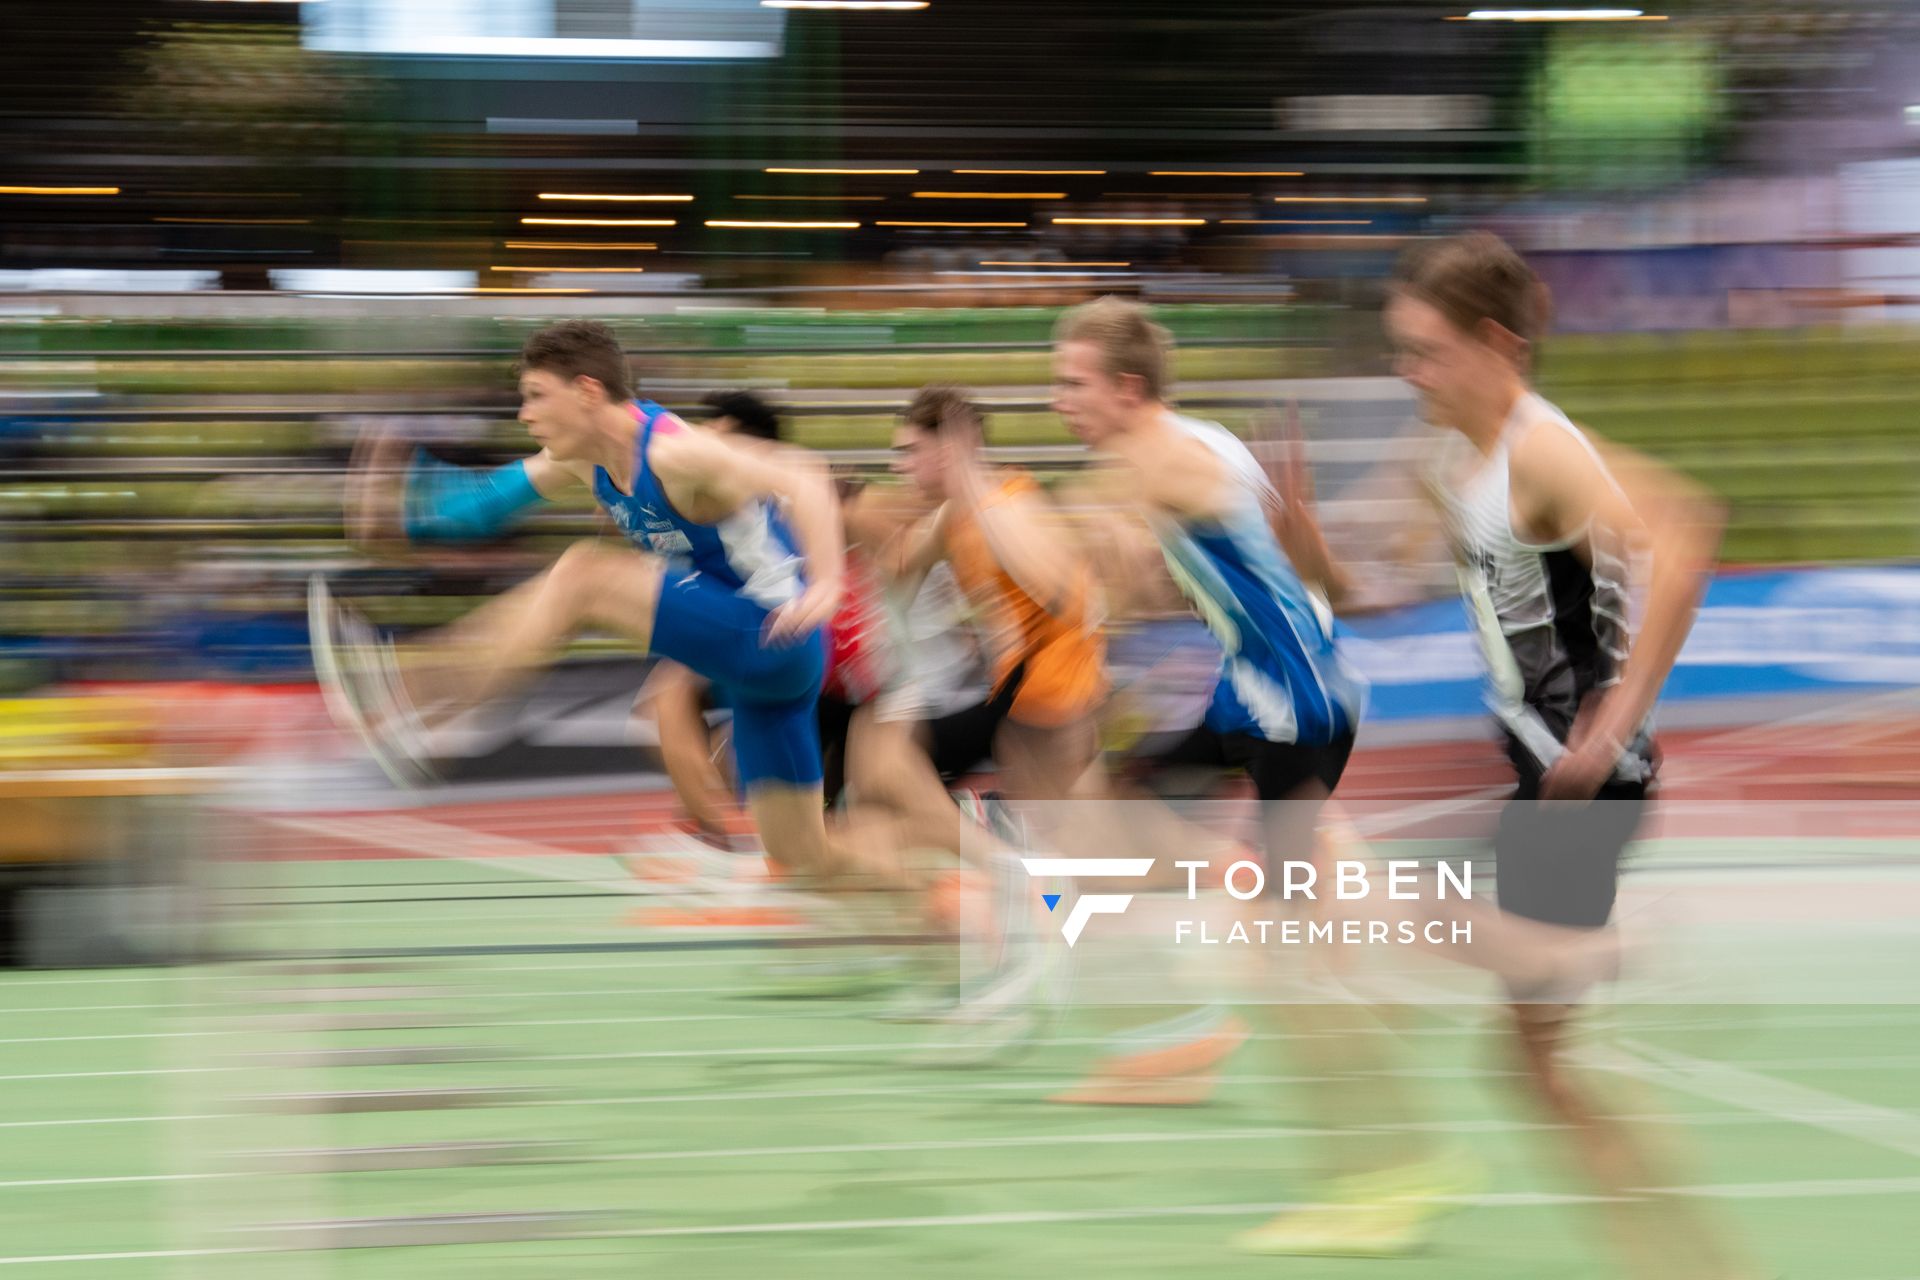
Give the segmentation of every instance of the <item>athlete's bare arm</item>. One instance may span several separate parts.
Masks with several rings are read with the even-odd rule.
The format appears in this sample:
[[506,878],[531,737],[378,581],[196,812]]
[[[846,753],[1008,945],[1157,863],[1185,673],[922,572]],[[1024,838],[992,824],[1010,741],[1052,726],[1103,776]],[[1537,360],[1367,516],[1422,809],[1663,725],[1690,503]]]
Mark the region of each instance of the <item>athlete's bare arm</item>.
[[[1569,743],[1572,749],[1549,773],[1541,791],[1545,798],[1590,798],[1612,770],[1622,750],[1648,716],[1690,630],[1717,550],[1725,515],[1717,503],[1684,479],[1646,458],[1610,445],[1604,455],[1571,432],[1536,426],[1514,442],[1509,461],[1513,514],[1519,532],[1543,541],[1574,538],[1590,531],[1610,533],[1644,569],[1643,616],[1617,683],[1604,696],[1583,708]],[[1575,545],[1590,557],[1590,536]]]
[[1047,499],[1030,491],[994,497],[990,478],[977,466],[948,464],[954,487],[953,501],[969,510],[977,521],[995,562],[1029,598],[1056,617],[1074,607],[1075,567],[1067,540]]
[[1117,483],[1117,470],[1097,470],[1065,483],[1054,495],[1066,514],[1079,554],[1090,567],[1102,589],[1105,615],[1119,618],[1143,618],[1185,614],[1186,606],[1167,571],[1160,545]]
[[934,566],[946,559],[946,533],[953,511],[951,503],[943,502],[933,511],[901,528],[875,558],[883,573],[903,587],[914,589]]
[[715,524],[755,499],[777,502],[786,515],[807,566],[808,586],[801,596],[778,611],[768,633],[771,640],[800,637],[824,624],[837,608],[843,587],[844,543],[837,498],[826,466],[802,451],[736,443],[708,430],[690,429],[653,437],[649,460],[669,499],[686,518]]
[[1262,492],[1270,527],[1300,579],[1321,591],[1330,606],[1338,609],[1353,597],[1352,582],[1332,556],[1315,511],[1315,494],[1311,471],[1307,463],[1304,442],[1299,430],[1297,407],[1291,406],[1278,447],[1268,449],[1263,464],[1272,488]]
[[1189,437],[1169,435],[1143,442],[1123,441],[1117,451],[1135,469],[1138,495],[1145,508],[1186,520],[1215,520],[1227,512],[1232,484],[1225,465],[1207,444]]
[[591,486],[591,468],[589,464],[578,462],[561,462],[552,458],[545,448],[525,460],[526,471],[530,482],[541,497],[552,500],[565,495],[571,489]]

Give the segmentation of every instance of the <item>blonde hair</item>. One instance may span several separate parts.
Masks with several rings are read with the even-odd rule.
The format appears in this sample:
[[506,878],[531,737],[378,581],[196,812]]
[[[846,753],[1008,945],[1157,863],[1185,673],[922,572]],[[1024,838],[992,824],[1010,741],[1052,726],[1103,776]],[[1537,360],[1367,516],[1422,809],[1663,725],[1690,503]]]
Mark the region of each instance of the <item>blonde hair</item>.
[[1103,368],[1111,376],[1133,375],[1142,378],[1148,397],[1154,400],[1166,400],[1170,383],[1172,340],[1167,330],[1152,320],[1145,305],[1115,296],[1105,296],[1064,312],[1055,325],[1054,342],[1087,342],[1099,351]]

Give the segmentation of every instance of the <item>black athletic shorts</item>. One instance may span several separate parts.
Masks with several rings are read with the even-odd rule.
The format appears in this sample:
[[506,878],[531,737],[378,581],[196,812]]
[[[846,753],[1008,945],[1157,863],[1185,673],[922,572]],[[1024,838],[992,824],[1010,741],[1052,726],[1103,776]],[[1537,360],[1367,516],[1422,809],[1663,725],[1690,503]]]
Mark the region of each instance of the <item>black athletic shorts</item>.
[[833,695],[821,693],[816,705],[816,718],[821,744],[823,775],[822,785],[824,802],[829,809],[837,803],[845,787],[845,770],[847,743],[854,706]]
[[1203,768],[1244,771],[1254,784],[1257,797],[1264,802],[1294,799],[1305,784],[1316,781],[1331,794],[1342,776],[1354,746],[1352,734],[1320,746],[1270,742],[1245,733],[1220,733],[1202,725],[1145,763],[1148,774],[1181,768]]
[[[1312,855],[1322,802],[1334,791],[1347,765],[1354,743],[1352,734],[1322,746],[1270,742],[1245,733],[1220,733],[1201,725],[1167,749],[1143,761],[1144,783],[1165,797],[1204,795],[1220,771],[1240,771],[1249,777],[1262,804],[1261,829],[1262,848],[1270,867]],[[1198,789],[1180,776],[1196,772],[1208,775]],[[1269,892],[1278,892],[1283,878],[1276,874],[1269,877]]]
[[1649,783],[1609,781],[1590,804],[1539,800],[1543,772],[1525,749],[1510,739],[1507,750],[1519,776],[1516,791],[1500,815],[1494,841],[1497,902],[1503,911],[1547,924],[1581,928],[1599,928],[1607,925],[1614,907],[1622,855],[1641,824],[1649,799]]
[[984,701],[926,722],[929,739],[929,756],[942,781],[951,784],[993,758],[994,741],[1000,727],[1008,717],[1024,678],[1024,664],[1015,667],[1002,686]]

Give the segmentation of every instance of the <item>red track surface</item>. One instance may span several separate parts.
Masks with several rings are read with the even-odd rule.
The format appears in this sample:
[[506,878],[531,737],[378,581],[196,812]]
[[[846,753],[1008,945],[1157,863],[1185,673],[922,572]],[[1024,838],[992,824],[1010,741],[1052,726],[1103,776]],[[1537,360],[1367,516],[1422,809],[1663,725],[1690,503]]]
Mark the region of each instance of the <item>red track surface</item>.
[[[1920,833],[1920,722],[1903,718],[1663,734],[1664,763],[1658,835],[1912,836]],[[292,829],[280,823],[262,842],[267,856],[281,858],[427,857],[443,851],[411,848],[406,823],[429,822],[462,835],[462,857],[606,854],[666,828],[678,811],[670,792],[654,790],[491,800],[463,797],[408,810],[330,811]],[[1511,785],[1509,766],[1492,740],[1374,748],[1357,753],[1338,794],[1357,815],[1407,814],[1389,828],[1400,835],[1445,836],[1484,831],[1486,811]],[[354,819],[335,834],[327,825]],[[435,828],[414,831],[425,842]]]

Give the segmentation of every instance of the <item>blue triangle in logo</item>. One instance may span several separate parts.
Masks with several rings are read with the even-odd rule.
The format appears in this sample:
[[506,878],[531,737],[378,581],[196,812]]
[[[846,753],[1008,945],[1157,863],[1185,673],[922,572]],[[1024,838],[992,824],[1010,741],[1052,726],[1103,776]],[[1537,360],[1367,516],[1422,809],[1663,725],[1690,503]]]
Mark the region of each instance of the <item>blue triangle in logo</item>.
[[1046,904],[1049,911],[1053,911],[1056,907],[1062,895],[1056,893],[1052,894],[1042,894],[1043,900]]

